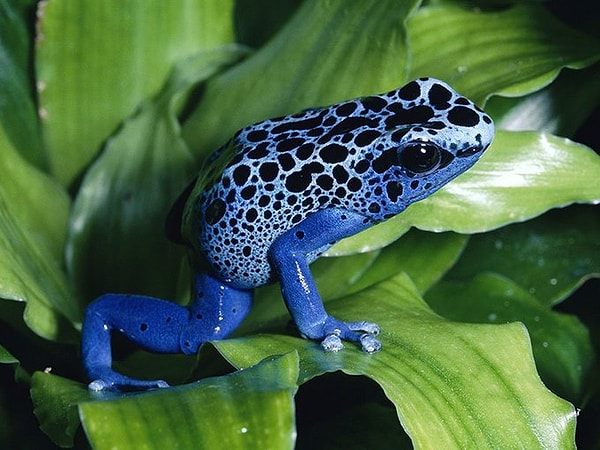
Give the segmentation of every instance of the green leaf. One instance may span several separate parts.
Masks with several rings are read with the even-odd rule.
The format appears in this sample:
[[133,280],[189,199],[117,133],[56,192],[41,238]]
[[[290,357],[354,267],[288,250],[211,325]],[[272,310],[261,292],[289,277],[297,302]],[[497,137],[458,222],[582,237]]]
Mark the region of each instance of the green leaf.
[[423,201],[413,204],[398,216],[342,241],[332,250],[337,254],[346,254],[366,249],[373,250],[392,241],[406,232],[411,226],[430,231],[453,231],[461,233],[472,233],[488,231],[510,223],[527,220],[552,208],[561,207],[574,203],[600,203],[600,157],[589,148],[563,138],[531,132],[497,132],[494,142],[472,169],[463,174]]
[[3,169],[3,175],[0,179],[0,298],[27,302],[24,318],[31,329],[41,336],[51,339],[64,338],[73,331],[65,318],[76,324],[80,319],[80,312],[70,293],[65,276],[61,268],[67,218],[70,202],[64,190],[56,183],[24,161],[14,149],[0,125],[0,165]]
[[91,396],[85,385],[45,372],[35,372],[32,377],[31,394],[34,407],[34,412],[40,424],[40,428],[52,439],[54,443],[62,447],[73,447],[73,438],[80,424],[77,406],[79,402],[90,400]]
[[133,292],[168,298],[174,298],[184,249],[168,241],[164,229],[165,219],[171,205],[193,176],[194,161],[185,143],[180,137],[180,128],[176,116],[177,101],[197,82],[210,76],[240,56],[241,49],[234,47],[202,52],[179,63],[161,93],[152,101],[146,102],[135,115],[125,122],[118,134],[109,140],[104,151],[86,174],[72,211],[67,256],[68,269],[81,298],[88,300],[104,292]]
[[165,2],[158,0],[143,1],[137,0],[95,0],[84,2],[42,2],[39,13],[36,59],[37,80],[44,136],[47,146],[51,171],[62,184],[69,185],[92,160],[107,137],[113,133],[123,119],[132,113],[142,100],[154,95],[163,84],[174,62],[199,51],[230,43],[233,38],[231,13],[234,4],[228,0],[215,0],[199,2],[176,0]]
[[1,345],[0,346],[0,363],[5,364],[15,364],[19,362],[12,354]]
[[565,299],[586,280],[592,277],[600,277],[600,218],[597,207],[580,206],[550,212],[534,220],[521,224],[514,224],[489,233],[473,236],[459,262],[448,275],[449,279],[466,280],[482,272],[487,271],[499,273],[514,281],[545,305],[553,305]]
[[428,233],[417,230],[412,230],[394,243],[382,249],[376,260],[360,278],[353,284],[350,292],[357,292],[365,287],[373,285],[401,272],[407,273],[420,292],[424,292],[440,278],[456,261],[468,240],[467,236],[453,233]]
[[600,63],[582,70],[564,70],[553,83],[541,90],[523,97],[513,98],[494,96],[486,103],[486,112],[492,116],[498,129],[514,131],[535,130],[570,137],[574,134],[600,103],[600,84],[598,80],[600,76]]
[[278,449],[293,448],[295,439],[294,408],[293,396],[295,392],[298,373],[298,356],[293,352],[280,357],[270,358],[254,367],[222,377],[206,379],[198,382],[173,388],[101,401],[87,402],[80,405],[81,419],[92,446],[96,449],[142,448],[153,449],[178,448],[182,449],[215,448],[240,449]]
[[31,50],[33,46],[33,37],[28,32],[30,11],[36,7],[36,0],[0,0],[0,69],[0,126],[4,127],[6,134],[17,151],[31,163],[42,169],[46,167],[45,157],[42,151],[42,145],[36,106],[34,102],[34,82],[31,78],[30,69]]
[[446,281],[439,283],[427,293],[427,301],[436,312],[451,320],[476,323],[501,323],[521,321],[526,325],[531,337],[534,357],[543,380],[553,391],[580,404],[588,392],[584,382],[590,373],[594,359],[594,352],[591,345],[588,331],[576,317],[553,312],[512,281],[494,273],[481,273],[467,281]]
[[305,108],[334,103],[344,99],[393,89],[406,80],[407,62],[405,19],[419,2],[415,0],[400,2],[389,0],[350,2],[329,2],[306,0],[285,27],[266,45],[250,58],[207,83],[202,101],[184,126],[184,137],[195,155],[200,159],[221,146],[241,127],[267,118],[296,112]]
[[469,324],[450,322],[434,314],[420,298],[414,286],[406,276],[398,276],[372,288],[328,304],[331,313],[344,320],[374,320],[382,326],[383,351],[371,355],[365,354],[352,345],[338,353],[324,353],[317,343],[290,336],[278,335],[260,335],[218,342],[212,344],[236,367],[247,367],[269,355],[297,350],[300,356],[300,383],[324,373],[339,370],[352,375],[364,375],[376,381],[396,407],[400,420],[416,448],[574,448],[575,412],[573,406],[548,391],[540,381],[536,371],[526,331],[521,324],[491,325]]
[[505,96],[520,96],[538,90],[554,80],[563,67],[582,68],[600,60],[600,42],[591,37],[579,33],[559,22],[540,5],[524,4],[500,11],[483,13],[475,8],[463,9],[452,6],[421,8],[408,24],[411,42],[412,65],[411,77],[431,76],[440,78],[477,103],[482,105],[492,93]]

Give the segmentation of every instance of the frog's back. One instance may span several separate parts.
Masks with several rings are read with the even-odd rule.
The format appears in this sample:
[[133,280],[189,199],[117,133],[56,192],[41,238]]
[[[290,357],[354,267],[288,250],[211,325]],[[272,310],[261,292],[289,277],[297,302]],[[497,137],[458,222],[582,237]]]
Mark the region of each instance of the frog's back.
[[[267,252],[274,240],[316,211],[326,208],[340,208],[364,215],[366,222],[376,223],[400,212],[410,203],[425,197],[473,164],[471,156],[481,152],[491,141],[491,120],[473,104],[437,80],[422,79],[385,94],[351,100],[324,108],[310,109],[294,115],[264,121],[241,130],[215,156],[189,200],[184,235],[196,250],[203,253],[217,276],[242,288],[256,287],[271,281],[272,274]],[[445,166],[456,164],[455,173],[443,174],[421,183],[399,163],[396,150],[402,141],[414,139],[413,135],[426,137],[452,150],[446,152]],[[309,261],[317,258],[324,248],[309,255]]]

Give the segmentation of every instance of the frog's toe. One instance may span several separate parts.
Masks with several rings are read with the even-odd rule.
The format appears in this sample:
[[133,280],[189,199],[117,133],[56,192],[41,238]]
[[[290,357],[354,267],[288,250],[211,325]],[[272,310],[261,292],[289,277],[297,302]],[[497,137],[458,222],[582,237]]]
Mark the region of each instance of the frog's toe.
[[381,349],[382,345],[380,341],[373,336],[373,334],[366,333],[360,336],[360,341],[362,350],[368,353],[373,353],[377,352]]
[[353,331],[361,331],[368,334],[373,335],[378,335],[380,332],[380,327],[375,323],[368,322],[364,321],[360,321],[356,322],[351,322],[347,323],[348,328]]
[[344,345],[339,335],[335,334],[331,334],[326,337],[321,343],[323,350],[330,352],[337,352],[343,349]]
[[108,390],[114,390],[113,385],[109,383],[102,379],[97,379],[95,380],[94,380],[88,384],[88,389],[91,391],[98,392]]

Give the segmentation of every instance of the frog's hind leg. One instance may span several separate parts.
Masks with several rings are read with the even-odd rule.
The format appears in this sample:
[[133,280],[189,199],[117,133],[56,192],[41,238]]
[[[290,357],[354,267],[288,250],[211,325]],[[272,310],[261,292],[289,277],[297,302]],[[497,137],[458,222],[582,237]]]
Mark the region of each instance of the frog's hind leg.
[[133,342],[148,350],[161,353],[179,353],[194,354],[201,344],[208,341],[222,339],[234,331],[250,310],[252,299],[252,292],[232,288],[207,275],[198,275],[195,279],[195,301],[187,308],[165,300],[139,295],[107,294],[100,297],[88,306],[82,332],[82,355],[85,369],[92,382],[89,387],[93,390],[114,389],[148,389],[168,386],[167,382],[160,380],[141,380],[128,377],[112,369],[111,333],[118,332]]
[[270,249],[269,254],[272,263],[278,274],[284,299],[287,307],[302,335],[310,339],[321,340],[322,347],[327,351],[337,351],[343,348],[342,340],[360,342],[363,350],[370,353],[378,351],[382,344],[373,336],[379,333],[379,328],[376,324],[364,321],[352,322],[343,322],[329,315],[325,309],[309,269],[307,255],[328,248],[333,242],[361,231],[373,224],[371,220],[361,215],[340,209],[323,209],[310,216],[275,240]]
[[111,333],[119,332],[132,341],[149,350],[165,353],[175,353],[180,351],[179,338],[182,329],[189,320],[189,313],[187,309],[174,303],[159,299],[139,295],[107,294],[100,297],[88,306],[82,332],[82,356],[85,370],[92,381],[89,387],[93,390],[134,388],[145,388],[166,387],[167,383],[161,380],[137,380],[118,373],[112,369]]

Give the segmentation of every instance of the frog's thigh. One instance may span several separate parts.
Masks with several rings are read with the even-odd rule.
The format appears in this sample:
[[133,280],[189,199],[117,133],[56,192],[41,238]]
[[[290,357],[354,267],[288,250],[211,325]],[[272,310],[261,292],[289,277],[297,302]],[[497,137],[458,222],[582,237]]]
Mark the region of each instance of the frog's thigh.
[[83,339],[84,345],[106,345],[107,336],[113,331],[117,331],[139,345],[153,351],[168,353],[180,352],[179,340],[180,330],[189,320],[189,313],[187,309],[174,303],[160,299],[139,295],[105,294],[88,306],[83,333]]

